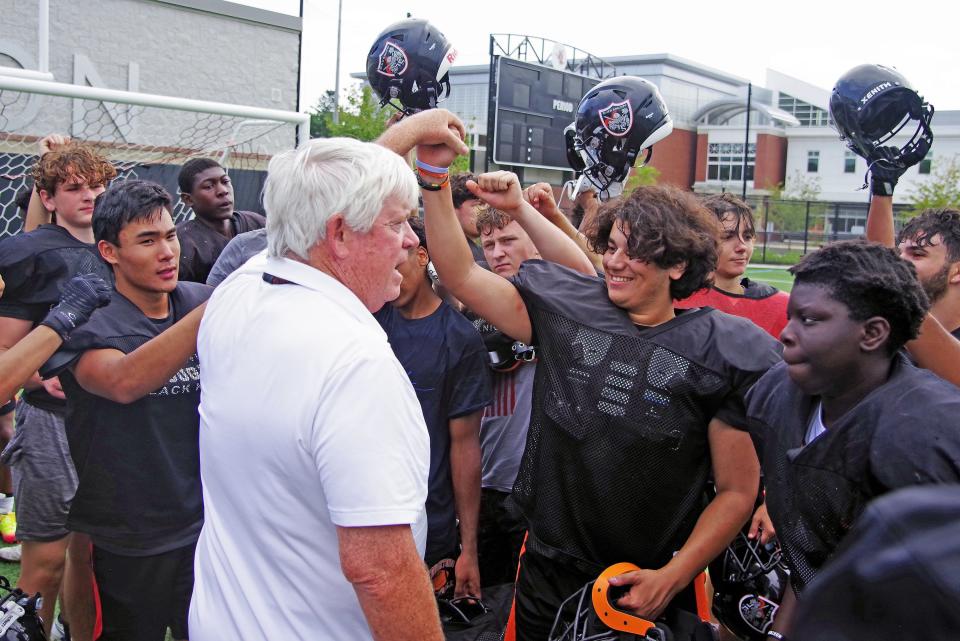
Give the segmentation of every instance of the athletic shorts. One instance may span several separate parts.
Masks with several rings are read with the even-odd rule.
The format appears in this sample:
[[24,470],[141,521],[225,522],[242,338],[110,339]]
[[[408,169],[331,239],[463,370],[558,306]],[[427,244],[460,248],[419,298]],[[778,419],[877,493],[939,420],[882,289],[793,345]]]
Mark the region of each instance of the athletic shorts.
[[115,554],[93,545],[93,564],[101,606],[103,631],[98,641],[164,641],[168,626],[174,640],[188,639],[188,614],[194,579],[193,565],[196,543],[153,556],[129,556]]
[[20,400],[17,406],[14,436],[0,456],[0,462],[10,466],[13,478],[17,515],[17,538],[22,541],[48,542],[61,539],[69,533],[66,526],[70,505],[78,485],[78,479],[70,453],[65,431],[63,414],[42,409]]

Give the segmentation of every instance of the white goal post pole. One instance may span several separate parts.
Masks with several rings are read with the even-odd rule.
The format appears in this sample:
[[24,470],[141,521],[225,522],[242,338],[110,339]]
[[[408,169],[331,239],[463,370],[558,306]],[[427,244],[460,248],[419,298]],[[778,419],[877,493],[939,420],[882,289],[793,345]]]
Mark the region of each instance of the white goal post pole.
[[310,114],[191,99],[64,83],[0,74],[0,90],[7,90],[97,101],[104,101],[134,105],[232,116],[251,119],[260,119],[285,122],[297,125],[297,145],[301,144],[309,139]]

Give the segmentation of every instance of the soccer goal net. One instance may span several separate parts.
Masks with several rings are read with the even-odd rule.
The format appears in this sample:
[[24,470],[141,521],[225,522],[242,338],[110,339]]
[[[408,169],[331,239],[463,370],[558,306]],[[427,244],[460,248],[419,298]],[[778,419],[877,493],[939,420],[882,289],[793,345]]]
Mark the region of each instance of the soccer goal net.
[[163,184],[175,199],[174,219],[179,222],[193,215],[177,198],[177,175],[182,164],[192,157],[212,157],[227,168],[234,184],[236,209],[256,209],[267,163],[274,153],[294,147],[309,136],[309,116],[299,113],[106,89],[5,76],[0,69],[0,237],[17,233],[22,225],[21,214],[16,204],[17,194],[32,187],[31,170],[37,159],[38,142],[48,134],[59,133],[91,146],[111,161],[118,171],[118,178],[144,178]]

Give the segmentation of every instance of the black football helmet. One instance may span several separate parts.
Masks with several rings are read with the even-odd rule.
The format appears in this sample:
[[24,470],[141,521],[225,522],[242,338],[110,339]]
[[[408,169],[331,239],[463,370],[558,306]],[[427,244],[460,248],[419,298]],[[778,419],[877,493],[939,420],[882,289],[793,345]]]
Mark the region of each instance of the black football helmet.
[[[934,110],[912,87],[905,77],[894,69],[874,64],[866,64],[855,67],[842,75],[833,88],[829,105],[830,114],[841,137],[853,152],[866,159],[869,165],[879,163],[885,169],[905,169],[920,162],[926,155],[934,141],[930,125]],[[907,143],[899,147],[885,145],[898,133],[915,120],[916,128]]]
[[11,589],[9,581],[4,577],[0,576],[0,592],[7,592],[0,602],[0,641],[46,641],[42,620],[38,613],[42,605],[42,598],[39,593],[29,596],[19,589]]
[[648,151],[642,165],[652,158],[652,145],[665,138],[672,132],[673,124],[665,104],[656,86],[640,77],[620,76],[603,81],[591,89],[580,102],[575,122],[568,126],[564,131],[568,162],[572,168],[596,188],[602,201],[622,193],[623,184],[641,151]]
[[759,539],[750,539],[741,531],[726,550],[710,564],[709,573],[714,591],[712,610],[717,619],[739,638],[751,641],[763,641],[779,607],[789,575],[782,563],[781,552],[778,544],[774,540],[765,546],[760,544]]
[[388,26],[376,39],[368,54],[366,71],[368,82],[379,97],[381,106],[389,104],[406,115],[434,107],[450,93],[449,70],[457,56],[457,52],[438,29],[423,19],[406,19]]

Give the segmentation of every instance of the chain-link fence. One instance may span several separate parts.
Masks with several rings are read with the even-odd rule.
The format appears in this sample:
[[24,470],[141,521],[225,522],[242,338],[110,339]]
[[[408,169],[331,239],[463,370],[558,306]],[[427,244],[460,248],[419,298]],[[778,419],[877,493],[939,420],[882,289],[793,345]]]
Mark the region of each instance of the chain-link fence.
[[[747,198],[753,210],[757,229],[756,245],[752,261],[756,263],[781,264],[793,265],[805,254],[833,241],[864,237],[869,203],[859,203],[788,200],[774,200],[767,198]],[[911,206],[894,206],[895,224],[898,230],[907,218],[906,213]]]

